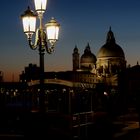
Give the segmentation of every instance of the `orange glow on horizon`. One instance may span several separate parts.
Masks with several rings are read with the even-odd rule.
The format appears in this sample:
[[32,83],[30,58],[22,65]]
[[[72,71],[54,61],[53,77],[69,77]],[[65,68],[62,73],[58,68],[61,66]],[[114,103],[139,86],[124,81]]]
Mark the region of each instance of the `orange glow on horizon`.
[[15,74],[10,72],[4,72],[3,78],[4,82],[18,82],[19,80],[19,74]]

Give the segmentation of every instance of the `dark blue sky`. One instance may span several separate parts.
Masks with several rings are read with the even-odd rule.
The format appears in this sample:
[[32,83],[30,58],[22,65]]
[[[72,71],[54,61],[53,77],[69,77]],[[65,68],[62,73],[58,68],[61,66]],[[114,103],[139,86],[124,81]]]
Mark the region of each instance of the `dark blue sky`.
[[[72,70],[72,53],[76,44],[79,49],[80,54],[82,55],[86,45],[89,42],[92,52],[96,55],[99,50],[106,40],[106,35],[108,31],[110,26],[111,27],[116,39],[116,43],[120,45],[124,51],[127,63],[128,64],[135,65],[139,61],[140,63],[140,0],[115,0],[117,1],[107,0],[105,1],[99,0],[49,0],[48,1],[47,9],[44,15],[44,19],[43,20],[44,24],[49,21],[51,17],[55,17],[57,21],[61,24],[59,40],[56,45],[55,53],[51,55],[45,53],[45,71],[49,71]],[[1,30],[0,39],[0,70],[4,72],[5,80],[12,80],[12,76],[16,80],[24,67],[31,63],[39,65],[39,57],[38,50],[34,51],[29,48],[28,43],[22,29],[22,24],[20,16],[27,8],[29,5],[34,11],[34,4],[33,0],[1,0],[0,8],[1,10],[0,15],[1,19],[0,24],[0,32]]]

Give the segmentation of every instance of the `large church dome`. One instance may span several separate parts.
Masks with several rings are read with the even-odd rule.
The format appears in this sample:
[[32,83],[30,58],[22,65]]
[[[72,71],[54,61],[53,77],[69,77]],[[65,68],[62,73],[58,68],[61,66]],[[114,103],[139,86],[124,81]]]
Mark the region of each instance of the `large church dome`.
[[110,27],[110,29],[107,34],[106,42],[100,49],[97,55],[97,61],[96,66],[98,73],[107,74],[115,74],[124,69],[125,69],[126,65],[125,55],[122,48],[117,44],[116,43],[114,35]]
[[116,43],[113,32],[111,31],[111,27],[107,35],[107,39],[105,44],[101,47],[97,55],[97,58],[113,57],[118,57],[125,58],[124,52],[123,51],[121,47],[117,44]]
[[112,44],[106,44],[101,47],[97,56],[98,58],[109,57],[124,57],[124,53],[122,49],[119,45],[115,44],[111,45]]
[[91,52],[89,44],[88,44],[85,49],[84,52],[85,53],[81,56],[80,63],[81,68],[89,68],[93,67],[94,64],[95,66],[96,60],[96,56]]

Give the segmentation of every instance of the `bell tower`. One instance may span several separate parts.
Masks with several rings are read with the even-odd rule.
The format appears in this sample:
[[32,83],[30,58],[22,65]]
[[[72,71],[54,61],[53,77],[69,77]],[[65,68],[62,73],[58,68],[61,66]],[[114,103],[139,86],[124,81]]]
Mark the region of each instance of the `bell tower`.
[[77,71],[75,70],[79,69],[79,61],[80,63],[79,57],[80,59],[78,49],[76,45],[73,51],[73,55],[72,53],[73,57],[73,71]]

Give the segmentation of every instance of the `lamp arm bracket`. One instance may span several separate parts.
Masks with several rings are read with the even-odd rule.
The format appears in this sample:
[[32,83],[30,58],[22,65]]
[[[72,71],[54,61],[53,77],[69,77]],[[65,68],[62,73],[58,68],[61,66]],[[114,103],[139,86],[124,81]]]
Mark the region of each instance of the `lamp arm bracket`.
[[27,40],[29,41],[29,45],[32,50],[38,49],[37,48],[37,46],[32,43],[32,40]]
[[48,54],[52,54],[54,51],[54,45],[48,46],[47,37],[45,32],[43,32],[43,44],[45,45],[42,45],[46,47],[45,48]]
[[46,46],[46,50],[48,54],[52,54],[54,51],[54,46],[49,46],[51,47]]
[[35,43],[32,43],[32,39],[30,38],[28,39],[30,48],[34,50],[38,48],[37,47],[39,43],[39,29],[36,30],[35,39]]

